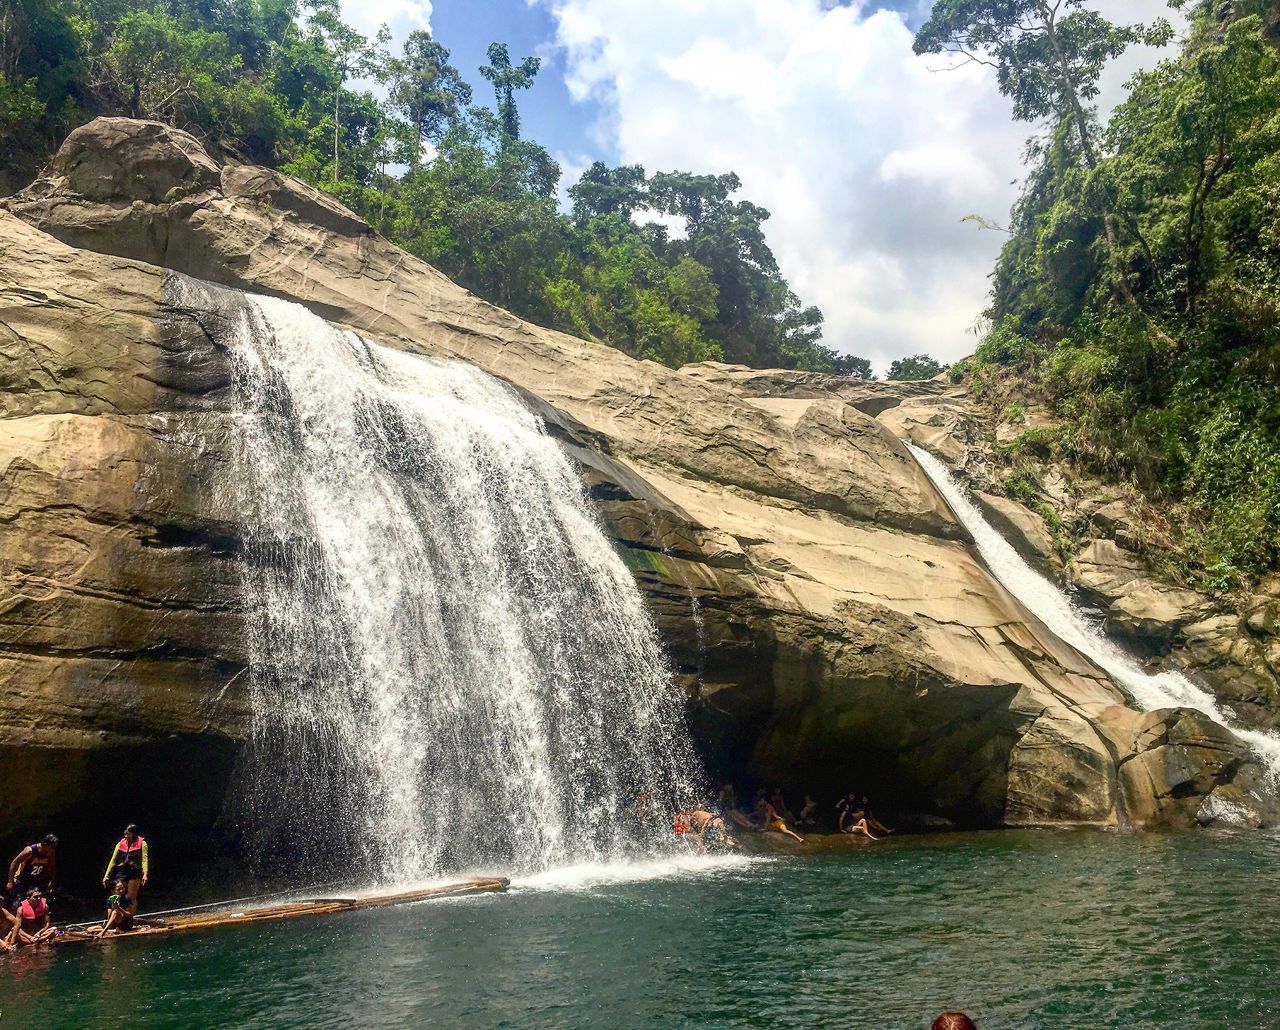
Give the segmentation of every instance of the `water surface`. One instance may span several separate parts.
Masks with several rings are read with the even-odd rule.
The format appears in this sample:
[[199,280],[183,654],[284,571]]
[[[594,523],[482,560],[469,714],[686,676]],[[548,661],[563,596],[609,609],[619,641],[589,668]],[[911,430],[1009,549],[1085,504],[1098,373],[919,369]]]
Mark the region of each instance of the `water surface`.
[[711,867],[574,870],[516,884],[510,893],[271,925],[234,927],[199,935],[23,955],[7,964],[12,977],[3,1007],[6,1024],[303,1027],[404,1026],[820,1026],[924,1027],[945,1007],[966,1009],[984,1027],[1266,1027],[1280,1024],[1280,1000],[1272,979],[1280,959],[1280,906],[1273,887],[1280,837],[1240,832],[1159,834],[1033,831],[907,838],[842,854],[726,863]]

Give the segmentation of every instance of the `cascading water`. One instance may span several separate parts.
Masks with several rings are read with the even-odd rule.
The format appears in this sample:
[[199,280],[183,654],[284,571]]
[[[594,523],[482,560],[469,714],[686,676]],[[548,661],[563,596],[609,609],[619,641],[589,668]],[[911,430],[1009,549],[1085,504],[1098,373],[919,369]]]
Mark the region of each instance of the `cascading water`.
[[1165,671],[1153,674],[1146,672],[1137,660],[1105,635],[1058,586],[1032,568],[987,520],[970,500],[957,479],[943,463],[925,450],[907,443],[910,452],[973,537],[982,557],[996,579],[1059,638],[1079,651],[1112,676],[1142,708],[1149,710],[1176,707],[1192,708],[1228,727],[1250,745],[1265,762],[1273,778],[1280,777],[1280,738],[1267,733],[1235,727],[1212,696],[1179,671]]
[[[254,622],[257,810],[289,821],[293,840],[309,837],[321,851],[348,835],[361,871],[400,883],[482,863],[525,872],[573,862],[616,861],[635,852],[645,832],[625,809],[628,793],[644,789],[658,807],[701,792],[699,774],[668,668],[634,580],[596,522],[583,488],[567,458],[511,388],[473,367],[387,349],[334,327],[294,303],[240,294],[227,336],[240,412],[237,503],[248,519],[258,617]],[[187,291],[217,289],[187,281]]]

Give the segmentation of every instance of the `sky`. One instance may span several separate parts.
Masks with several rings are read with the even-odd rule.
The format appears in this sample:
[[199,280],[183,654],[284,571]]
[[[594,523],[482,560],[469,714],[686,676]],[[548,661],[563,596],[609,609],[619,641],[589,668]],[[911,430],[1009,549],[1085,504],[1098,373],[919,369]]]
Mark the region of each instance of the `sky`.
[[[992,70],[976,66],[947,71],[941,59],[912,54],[912,34],[927,14],[928,0],[402,0],[382,0],[377,5],[346,0],[347,17],[367,32],[386,22],[397,40],[414,28],[429,28],[475,88],[477,102],[492,104],[492,91],[478,73],[490,41],[508,42],[514,61],[536,53],[544,63],[533,89],[520,96],[524,134],[546,146],[561,163],[566,189],[592,161],[643,164],[648,171],[736,172],[744,183],[739,195],[772,211],[766,234],[785,275],[804,303],[818,305],[826,316],[825,343],[839,352],[866,356],[881,373],[894,358],[925,351],[947,362],[971,353],[978,342],[972,332],[986,303],[991,269],[1003,236],[960,220],[973,212],[1003,224],[1017,192],[1023,143],[1033,127],[1012,122],[1008,101],[997,93]],[[1136,69],[1152,64],[1161,55],[1140,48],[1109,67],[1099,105],[1106,111],[1123,97],[1123,83]],[[1091,5],[1118,22],[1170,16],[1164,0],[1097,0]]]

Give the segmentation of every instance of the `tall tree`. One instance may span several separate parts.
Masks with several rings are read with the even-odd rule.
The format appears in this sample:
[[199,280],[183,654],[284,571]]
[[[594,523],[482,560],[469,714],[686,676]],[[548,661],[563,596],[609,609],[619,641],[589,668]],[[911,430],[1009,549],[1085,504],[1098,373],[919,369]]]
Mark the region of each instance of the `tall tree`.
[[389,30],[383,24],[372,41],[342,20],[339,0],[305,0],[309,13],[309,27],[323,42],[328,53],[335,80],[333,91],[333,161],[332,178],[335,183],[340,179],[341,98],[347,79],[385,75],[385,47],[390,38]]
[[419,135],[419,145],[415,148],[411,163],[415,166],[419,163],[423,142],[438,143],[446,129],[457,123],[462,113],[471,102],[472,90],[455,67],[449,64],[450,51],[424,30],[416,30],[410,33],[403,46],[403,55],[388,62],[388,73],[391,80],[390,99],[395,110],[404,115]]
[[490,64],[480,69],[482,76],[493,84],[497,100],[498,115],[504,136],[510,140],[518,140],[520,136],[520,121],[515,96],[516,91],[530,88],[541,65],[541,58],[534,56],[528,57],[517,66],[512,65],[507,44],[495,42],[488,47],[487,54]]
[[[1117,25],[1085,5],[1085,0],[936,0],[930,17],[914,38],[915,53],[955,54],[964,62],[995,67],[1000,91],[1012,100],[1015,119],[1036,122],[1046,119],[1069,124],[1077,134],[1080,156],[1089,172],[1098,167],[1097,122],[1091,103],[1099,93],[1098,81],[1107,61],[1120,55],[1132,44],[1165,45],[1173,34],[1168,22],[1160,19],[1152,24]],[[1126,270],[1120,266],[1117,218],[1108,207],[1103,214],[1109,253],[1117,267],[1118,285],[1125,300],[1137,306]]]

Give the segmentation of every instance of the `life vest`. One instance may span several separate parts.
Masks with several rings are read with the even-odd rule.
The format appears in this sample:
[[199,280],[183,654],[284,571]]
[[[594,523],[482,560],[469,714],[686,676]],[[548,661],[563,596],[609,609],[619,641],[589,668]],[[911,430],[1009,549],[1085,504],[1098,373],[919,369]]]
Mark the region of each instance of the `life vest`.
[[116,846],[120,856],[115,870],[129,869],[141,872],[141,859],[144,840],[140,835],[131,843],[123,836]]
[[24,900],[19,908],[19,914],[24,922],[32,922],[40,920],[44,918],[48,911],[47,904],[42,897],[34,907],[30,899]]

